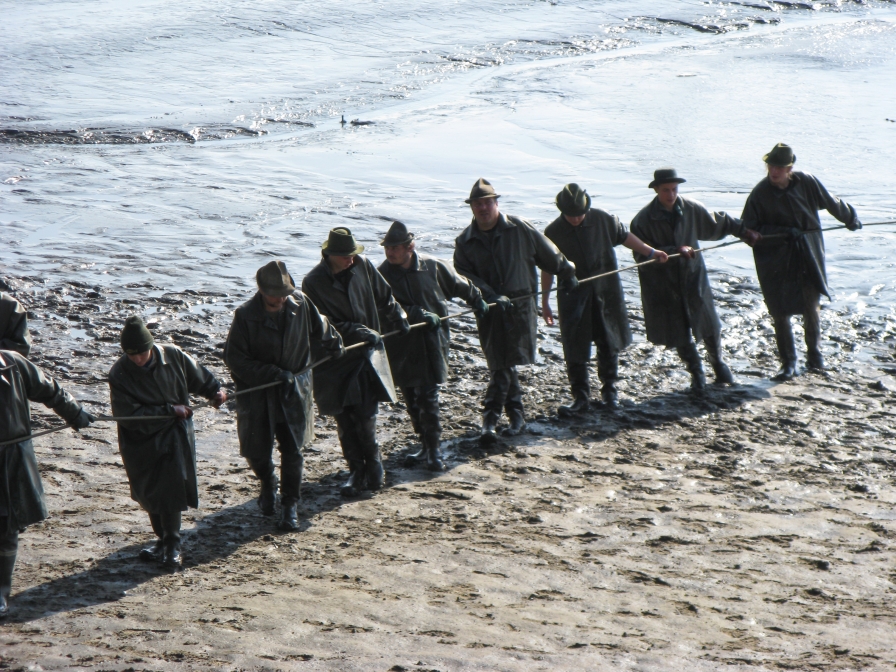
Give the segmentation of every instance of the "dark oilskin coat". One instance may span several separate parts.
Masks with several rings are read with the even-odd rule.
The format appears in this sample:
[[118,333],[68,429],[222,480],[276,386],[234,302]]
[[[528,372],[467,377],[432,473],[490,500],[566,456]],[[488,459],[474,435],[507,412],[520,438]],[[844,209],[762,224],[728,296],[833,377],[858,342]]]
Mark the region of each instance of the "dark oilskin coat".
[[[454,265],[458,273],[468,278],[482,293],[484,298],[491,304],[498,295],[513,298],[538,292],[536,267],[563,279],[574,276],[575,268],[550,240],[525,220],[514,216],[501,214],[491,236],[481,231],[474,220],[455,241]],[[537,337],[537,313],[535,296],[514,302],[513,311],[490,310],[485,317],[477,319],[480,340],[489,369],[493,371],[535,362]]]
[[[131,497],[150,513],[176,512],[198,507],[194,428],[192,419],[172,418],[152,421],[126,421],[118,423],[119,447],[130,485]],[[152,356],[158,361],[153,369],[138,367],[123,354],[110,370],[109,377],[111,407],[114,416],[145,416],[174,415],[174,405],[189,405],[190,393],[210,399],[214,397],[221,385],[214,375],[176,346],[155,344]]]
[[[303,278],[302,289],[340,334],[346,347],[364,340],[353,331],[361,325],[382,333],[392,330],[392,324],[407,316],[395,300],[390,286],[371,262],[362,255],[358,255],[351,269],[351,279],[347,288],[332,274],[325,258]],[[350,351],[339,360],[326,363],[315,369],[314,384],[314,398],[322,415],[335,415],[343,412],[344,408],[360,403],[358,383],[360,375],[371,375],[375,383],[375,396],[378,401],[396,402],[396,395],[385,347],[381,344],[375,348],[361,347]],[[381,313],[387,322],[380,323]]]
[[13,350],[26,357],[30,354],[31,346],[31,340],[27,325],[27,317],[26,312],[18,301],[10,295],[0,292],[0,350]]
[[[224,349],[224,358],[238,391],[273,382],[282,371],[297,373],[312,363],[312,354],[317,359],[339,350],[341,338],[325,317],[321,316],[314,304],[300,291],[286,299],[283,308],[284,332],[278,331],[278,314],[266,312],[260,292],[237,309]],[[270,456],[274,438],[274,428],[278,405],[297,446],[307,446],[313,439],[313,403],[312,388],[313,371],[295,376],[295,387],[288,398],[284,398],[284,384],[236,397],[238,431],[241,455],[250,459],[264,459]]]
[[[0,441],[31,435],[30,401],[42,403],[70,422],[78,416],[82,407],[51,378],[47,376],[37,367],[17,352],[0,349]],[[0,535],[8,534],[45,519],[48,515],[44,499],[44,494],[31,439],[0,447],[0,496],[8,517],[8,528],[0,531]]]
[[806,310],[801,284],[806,281],[820,293],[830,297],[827,285],[824,242],[818,211],[824,209],[842,223],[852,223],[857,217],[855,209],[847,203],[831,195],[813,175],[794,171],[789,186],[783,190],[774,186],[767,177],[759,182],[748,197],[743,212],[743,225],[764,235],[787,233],[792,227],[808,232],[794,241],[781,237],[765,239],[753,248],[754,259],[761,288],[770,314],[777,316],[801,314]]
[[[449,314],[447,299],[461,298],[469,305],[481,297],[480,291],[466,279],[460,276],[446,262],[414,252],[409,270],[385,261],[379,267],[379,271],[392,287],[393,295],[407,313],[410,324],[421,323],[423,310],[445,317]],[[440,328],[434,331],[420,326],[404,336],[397,335],[385,341],[395,385],[402,388],[427,386],[446,383],[448,378],[450,337],[449,320],[443,320]]]
[[[719,337],[721,326],[715,308],[702,253],[694,259],[675,257],[664,264],[652,263],[638,268],[647,339],[657,345],[680,347],[690,342],[690,331],[695,341],[700,342],[707,336]],[[631,232],[647,244],[674,255],[682,245],[697,248],[699,240],[718,240],[728,235],[740,236],[744,228],[739,220],[721,212],[712,213],[700,202],[679,195],[676,204],[683,211],[673,231],[668,222],[664,210],[656,198],[636,215],[631,224]],[[647,257],[634,253],[636,262],[646,261]]]
[[[583,363],[589,360],[592,342],[602,340],[616,353],[632,342],[623,290],[619,275],[615,274],[582,285],[573,293],[557,292],[560,328],[565,358],[570,363]],[[582,223],[574,227],[561,215],[545,229],[545,234],[574,265],[579,280],[617,270],[617,259],[613,248],[626,240],[629,232],[617,217],[599,209],[591,208]],[[594,310],[601,315],[605,334],[594,333]]]

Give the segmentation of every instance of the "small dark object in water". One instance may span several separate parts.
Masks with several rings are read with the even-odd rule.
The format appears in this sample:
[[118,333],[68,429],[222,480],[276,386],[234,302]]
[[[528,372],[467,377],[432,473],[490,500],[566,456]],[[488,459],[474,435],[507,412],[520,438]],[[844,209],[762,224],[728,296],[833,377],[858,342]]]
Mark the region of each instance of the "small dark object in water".
[[377,122],[371,121],[362,121],[358,119],[354,119],[349,123],[353,126],[362,126],[373,125]]

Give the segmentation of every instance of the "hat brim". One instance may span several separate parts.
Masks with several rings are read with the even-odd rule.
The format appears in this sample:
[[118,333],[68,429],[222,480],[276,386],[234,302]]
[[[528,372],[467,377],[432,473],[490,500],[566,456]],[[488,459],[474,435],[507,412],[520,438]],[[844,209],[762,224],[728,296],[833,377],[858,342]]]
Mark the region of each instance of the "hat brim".
[[290,296],[296,291],[296,287],[287,287],[267,288],[258,286],[259,291],[263,294],[271,297],[282,298]]
[[648,186],[648,188],[655,188],[663,184],[672,183],[685,183],[687,180],[683,178],[678,177],[674,178],[670,178],[661,180],[653,180]]
[[491,199],[493,198],[496,199],[501,196],[497,194],[492,194],[488,195],[479,196],[474,198],[472,197],[464,200],[465,204],[471,204],[474,200]]
[[328,247],[328,242],[330,241],[325,241],[322,245],[322,253],[323,253],[329,256],[356,256],[364,251],[364,246],[356,243],[355,247],[353,251],[338,252],[329,250]]
[[587,201],[584,209],[581,210],[577,209],[564,208],[560,203],[559,199],[555,199],[555,204],[558,209],[563,215],[573,217],[579,217],[587,214],[591,207],[591,203],[592,203],[590,195],[586,195]]
[[769,161],[770,154],[763,155],[763,161],[768,165],[772,165],[778,167],[789,167],[794,165],[796,159],[795,154],[789,163],[782,163],[775,161]]
[[394,246],[410,244],[414,239],[414,234],[410,234],[406,239],[397,241],[395,240],[389,240],[388,237],[383,239],[380,243],[380,246],[386,247],[389,246]]

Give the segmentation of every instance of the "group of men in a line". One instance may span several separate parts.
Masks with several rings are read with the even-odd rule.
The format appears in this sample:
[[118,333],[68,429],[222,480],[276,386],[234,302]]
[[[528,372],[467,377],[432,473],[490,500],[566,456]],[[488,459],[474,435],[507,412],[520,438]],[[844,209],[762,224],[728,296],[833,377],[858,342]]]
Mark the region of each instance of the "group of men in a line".
[[[481,439],[494,442],[501,414],[508,414],[507,436],[524,432],[526,423],[517,367],[536,361],[538,280],[535,268],[541,269],[542,317],[554,324],[548,296],[557,276],[560,332],[574,402],[558,411],[567,417],[586,412],[591,402],[588,362],[595,344],[602,406],[616,408],[619,352],[632,341],[614,248],[620,244],[631,249],[638,263],[647,340],[676,349],[691,374],[691,390],[702,393],[706,382],[697,344],[703,340],[717,384],[734,382],[721,352],[721,329],[698,242],[735,235],[753,248],[760,285],[773,320],[782,366],[776,377],[785,381],[799,372],[789,316],[803,314],[810,369],[824,368],[819,346],[819,297],[828,293],[818,210],[824,208],[853,231],[861,227],[854,208],[829,194],[815,177],[791,170],[796,157],[781,143],[764,157],[769,175],[752,190],[740,220],[677,193],[683,180],[674,169],[658,169],[649,185],[657,196],[635,216],[629,232],[617,217],[592,206],[590,196],[576,184],[567,184],[555,199],[561,215],[541,233],[526,220],[500,212],[497,193],[486,179],[476,181],[468,199],[474,219],[455,241],[454,267],[417,251],[414,234],[395,221],[382,242],[387,259],[376,268],[347,228],[334,228],[322,246],[321,262],[305,276],[300,291],[281,260],[257,270],[257,294],[235,311],[223,356],[234,381],[240,450],[260,483],[259,505],[264,515],[274,515],[280,490],[280,530],[297,530],[304,448],[313,440],[313,399],[320,414],[333,416],[350,475],[340,491],[345,497],[383,488],[385,475],[376,434],[378,403],[396,400],[399,387],[422,448],[415,456],[431,470],[442,471],[439,389],[449,372],[448,299],[461,298],[474,312],[490,376],[483,403]],[[190,393],[204,397],[217,408],[228,398],[215,376],[175,345],[158,345],[142,319],[132,315],[121,332],[122,355],[108,374],[112,412],[119,419],[119,446],[133,497],[147,512],[158,541],[140,555],[174,569],[180,566],[180,512],[199,505]],[[43,402],[78,429],[95,419],[25,358],[30,345],[23,310],[12,298],[0,295],[0,398],[3,402],[1,441],[30,434],[29,400]],[[0,616],[5,615],[19,530],[47,516],[32,444],[28,439],[3,447],[0,477]],[[275,441],[281,457],[279,480],[272,457]]]

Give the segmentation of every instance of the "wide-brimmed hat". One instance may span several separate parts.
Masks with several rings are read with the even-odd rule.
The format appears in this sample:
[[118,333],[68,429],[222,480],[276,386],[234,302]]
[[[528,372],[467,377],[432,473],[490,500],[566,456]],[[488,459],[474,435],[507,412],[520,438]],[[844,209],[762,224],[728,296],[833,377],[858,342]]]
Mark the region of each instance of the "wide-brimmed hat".
[[782,167],[792,166],[795,163],[796,157],[791,147],[783,143],[778,143],[770,152],[763,156],[763,161],[770,165]]
[[152,334],[146,326],[143,320],[138,316],[130,316],[127,319],[120,335],[120,343],[123,350],[126,354],[133,355],[140,354],[148,351],[152,348],[154,341]]
[[414,234],[407,231],[406,225],[398,221],[394,221],[392,224],[385,237],[380,244],[382,246],[394,246],[408,244],[414,240]]
[[263,294],[273,297],[285,297],[291,295],[296,289],[295,284],[288,272],[284,262],[279,261],[272,261],[259,269],[256,274],[256,279],[258,288]]
[[486,198],[499,198],[490,182],[483,178],[480,178],[472,187],[469,198],[465,200],[465,203],[469,204],[474,200]]
[[359,254],[365,250],[364,246],[358,244],[350,230],[344,227],[333,228],[329,233],[328,240],[323,243],[322,248],[323,253],[330,256],[353,256]]
[[591,206],[591,197],[577,184],[571,183],[566,185],[557,195],[554,202],[562,214],[574,217],[578,217],[587,213]]
[[683,183],[687,181],[677,175],[677,171],[673,168],[659,168],[654,173],[654,179],[648,186],[648,188],[654,188],[660,185],[672,182],[679,183]]

